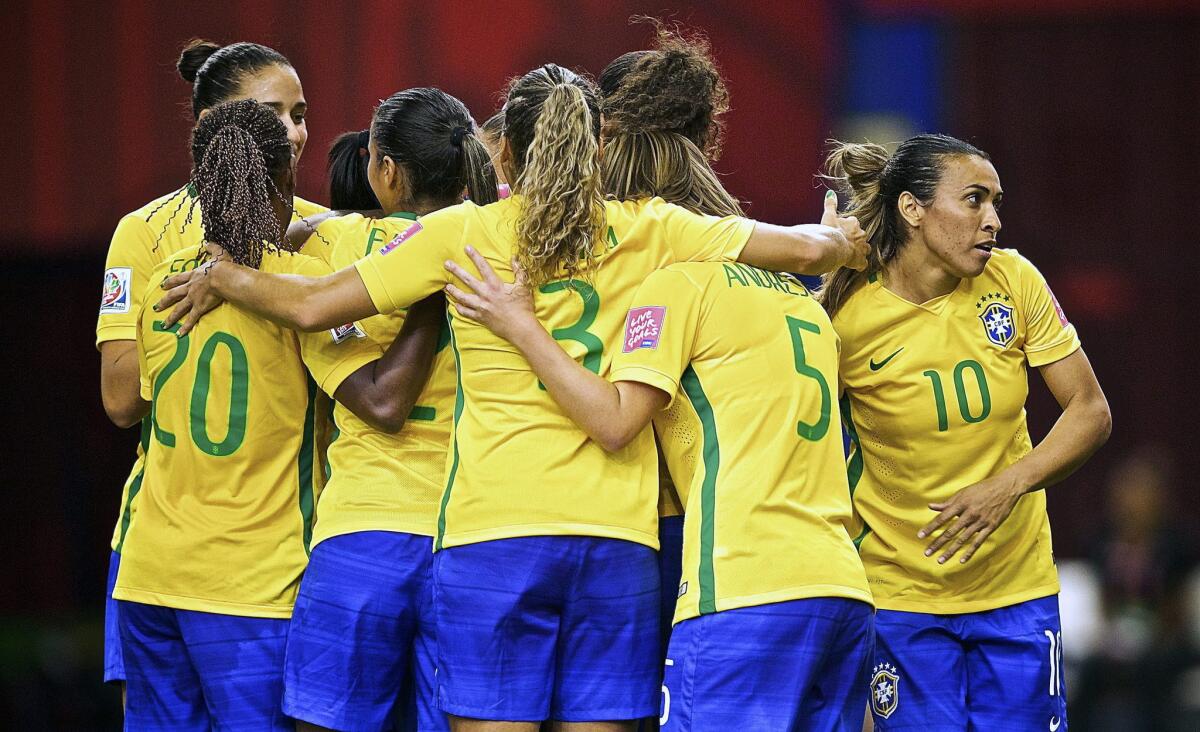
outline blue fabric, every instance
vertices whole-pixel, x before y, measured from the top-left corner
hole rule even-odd
[[[121,638],[126,670],[127,697],[125,730],[275,730],[293,732],[295,723],[282,712],[283,662],[288,623],[285,619],[257,618],[189,611],[119,600]]]
[[[119,603],[112,596],[120,564],[120,554],[113,550],[110,556],[107,578],[104,617],[104,637],[103,641],[104,663],[104,675],[103,679],[105,683],[122,682],[126,679],[122,652],[119,625]]]
[[[873,608],[864,602],[838,598],[813,598],[727,610],[681,621],[673,629],[666,668],[660,721],[662,732],[688,732],[744,730],[860,732],[868,696],[866,684],[873,650]]]
[[[664,660],[667,653],[671,628],[677,600],[680,583],[682,578],[684,516],[659,517],[659,566],[661,582],[660,609],[660,626],[662,653]]]
[[[434,555],[435,599],[439,632],[438,657],[439,706],[444,712],[464,717],[504,721],[577,721],[631,720],[654,715],[660,694],[659,584],[657,555],[651,548],[623,540],[573,536],[541,536],[495,540],[443,549]]]
[[[969,729],[992,730],[1049,730],[1060,732],[1067,729],[1065,695],[1062,674],[1061,628],[1056,595],[985,612],[951,615],[942,615],[880,610],[876,617],[877,645],[873,667],[872,701],[876,731],[919,730],[926,732]]]
[[[405,725],[422,730],[448,730],[447,718],[435,706],[436,631],[432,597],[432,538],[400,532],[366,531],[331,537],[315,546],[300,586],[288,638],[285,665],[284,710],[289,716],[321,726],[348,732],[388,729],[397,714]]]

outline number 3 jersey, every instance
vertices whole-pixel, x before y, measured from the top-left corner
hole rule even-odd
[[[439,508],[436,548],[506,538],[543,535],[576,535],[624,539],[657,548],[657,467],[652,431],[647,428],[624,449],[608,454],[560,410],[516,348],[481,325],[451,316],[451,342],[459,379],[444,490]],[[607,226],[597,246],[597,266],[588,279],[556,280],[539,287],[534,296],[536,316],[564,349],[588,369],[606,378],[626,313],[638,285],[654,270],[678,261],[736,259],[753,230],[754,222],[744,218],[700,216],[655,198],[638,201],[605,203]],[[511,282],[517,217],[524,198],[518,194],[483,207],[468,202],[426,215],[388,243],[354,265],[379,313],[391,313],[443,288],[451,280],[443,265],[451,259],[475,269],[462,250],[469,244],[485,257],[501,278]]]
[[[736,263],[683,263],[652,273],[636,293],[610,379],[645,383],[672,395],[672,403],[655,422],[664,454],[685,504],[684,565],[674,622],[713,612],[812,597],[840,597],[872,602],[864,573],[848,530],[851,510],[836,403],[838,339],[825,313],[799,281]]]
[[[141,309],[137,335],[143,397],[152,402],[145,472],[136,510],[124,541],[121,566],[113,595],[118,599],[182,609],[256,617],[289,617],[310,544],[314,501],[312,472],[319,468],[314,444],[317,388],[331,395],[349,374],[380,357],[382,351],[370,340],[353,338],[337,342],[329,331],[301,335],[225,303],[212,311],[184,339],[162,326],[162,315],[151,310],[155,298],[147,298]],[[324,262],[300,254],[266,253],[260,269],[266,272],[320,276],[332,271]],[[196,264],[181,253],[160,264],[148,281],[155,286],[173,271]]]
[[[1077,336],[1037,268],[1014,250],[995,249],[981,276],[962,280],[955,291],[917,306],[886,289],[879,277],[871,279],[851,295],[832,321],[842,340],[841,375],[844,392],[842,410],[853,444],[847,467],[856,510],[866,524],[858,538],[860,552],[879,609],[942,614],[971,613],[1007,606],[1059,592],[1044,491],[1035,491],[1020,497],[1013,511],[966,564],[960,563],[961,551],[942,565],[924,553],[932,538],[918,539],[917,532],[937,515],[927,504],[948,500],[964,488],[995,475],[1031,451],[1024,407],[1028,393],[1027,366],[1039,367],[1067,357],[1081,347]]]

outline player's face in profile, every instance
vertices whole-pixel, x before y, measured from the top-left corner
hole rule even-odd
[[[1002,193],[997,173],[991,162],[976,156],[957,156],[945,162],[940,182],[930,205],[924,209],[921,224],[926,244],[942,261],[948,272],[957,277],[974,277],[981,274],[989,259],[1001,226],[998,214]]]
[[[307,105],[299,79],[295,71],[290,66],[272,65],[262,69],[246,78],[241,85],[238,95],[231,99],[253,99],[274,109],[288,131],[288,138],[293,147],[294,163],[298,163],[308,137],[306,123]]]

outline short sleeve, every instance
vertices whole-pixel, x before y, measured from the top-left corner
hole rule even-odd
[[[1029,366],[1038,367],[1063,359],[1081,347],[1075,327],[1070,323],[1042,274],[1030,261],[1016,252],[1010,251],[1015,261],[1021,310],[1024,314],[1025,337],[1023,347]]]
[[[360,259],[354,264],[378,312],[387,313],[406,307],[441,289],[450,281],[443,263],[450,258],[461,259],[461,244],[464,225],[462,206],[455,206],[429,214],[410,224],[371,254]]]
[[[135,340],[138,314],[149,276],[160,260],[154,251],[156,238],[147,222],[138,216],[130,214],[122,218],[113,235],[106,259],[96,331],[96,344],[117,340]]]
[[[667,393],[672,403],[679,390],[680,379],[691,360],[700,318],[701,290],[684,273],[667,268],[651,273],[638,289],[627,314],[619,351],[615,354],[610,381],[635,381],[655,387]]]
[[[646,204],[658,209],[664,237],[676,261],[736,261],[754,230],[756,221],[742,217],[734,216],[721,217],[696,214],[679,206],[663,202],[659,199],[654,199]]]
[[[357,323],[349,323],[340,327],[313,333],[298,332],[302,360],[322,391],[331,396],[348,376],[363,366],[379,359],[383,352],[379,345],[366,336]],[[319,259],[293,254],[289,268],[293,273],[311,277],[320,277],[332,273],[330,266]]]

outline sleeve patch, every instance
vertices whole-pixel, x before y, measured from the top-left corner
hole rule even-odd
[[[396,236],[378,251],[380,255],[386,255],[423,229],[423,225],[418,220]]]
[[[100,314],[110,314],[129,313],[131,306],[130,285],[132,269],[127,267],[116,267],[105,270],[100,308]]]
[[[1068,326],[1069,322],[1065,313],[1048,284],[1044,285],[1053,305],[1061,325],[1064,327]]]
[[[366,337],[365,333],[358,327],[357,323],[352,322],[347,324],[330,329],[334,344],[340,344],[351,337],[362,338]]]
[[[658,344],[665,317],[666,306],[647,306],[629,310],[626,322],[624,339],[623,352],[628,353],[641,348],[656,349]]]

